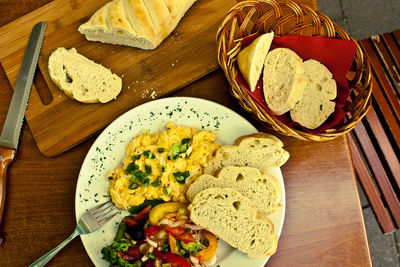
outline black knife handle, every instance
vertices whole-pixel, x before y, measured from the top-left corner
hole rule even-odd
[[[5,207],[6,193],[6,173],[8,165],[9,165],[14,158],[15,154],[15,150],[11,148],[0,146],[0,202],[0,231],[2,228],[2,224],[3,212]],[[0,236],[0,244],[1,244],[3,240],[3,236]]]

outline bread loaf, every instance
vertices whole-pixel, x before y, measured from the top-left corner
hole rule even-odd
[[[186,194],[190,201],[194,198],[196,194],[208,188],[231,188],[236,190],[244,196],[256,203],[259,211],[269,214],[275,211],[280,207],[281,191],[279,181],[275,178],[267,173],[262,173],[257,169],[250,167],[244,167],[226,166],[221,169],[215,177],[208,174],[204,174],[198,177],[189,187]]]
[[[297,122],[303,126],[310,129],[314,129],[320,126],[335,110],[335,103],[329,100],[336,99],[337,91],[336,82],[332,77],[332,73],[322,64],[315,60],[311,59],[304,62],[305,72],[309,80],[302,97],[290,112],[291,117],[293,121]]]
[[[278,241],[278,237],[274,231],[274,225],[266,216],[257,213],[257,208],[256,204],[235,190],[228,188],[210,188],[197,193],[188,208],[190,212],[190,219],[196,224],[208,230],[232,246],[252,257],[264,257],[273,255],[276,251]]]
[[[117,97],[121,90],[122,86],[122,79],[108,69],[99,64],[96,63],[77,53],[75,47],[68,50],[62,47],[54,51],[49,58],[48,67],[49,73],[51,78],[56,85],[70,97],[75,99],[83,103],[95,103],[99,102],[104,103],[108,102]]]
[[[285,48],[276,48],[268,53],[264,64],[263,83],[263,88],[265,100],[270,110],[277,115],[281,115],[292,109],[302,96],[306,85],[308,81],[304,73],[303,60],[292,50]]]
[[[266,56],[269,50],[274,36],[273,32],[264,34],[255,39],[251,44],[246,47],[238,54],[237,59],[238,65],[241,73],[247,82],[252,92],[255,90],[258,81],[261,75],[262,70]]]
[[[145,49],[155,49],[174,29],[185,13],[196,0],[114,0],[101,8],[85,23],[80,26],[78,31],[86,36],[88,40],[93,41],[130,46]]]
[[[234,146],[223,146],[218,149],[214,157],[210,160],[203,173],[213,175],[224,166],[244,166],[253,167],[263,171],[282,166],[289,158],[289,153],[283,147],[283,143],[276,137],[272,135],[264,133],[258,133],[250,135],[244,136],[237,139]]]

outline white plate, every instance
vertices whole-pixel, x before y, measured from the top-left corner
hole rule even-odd
[[[75,202],[75,212],[77,221],[84,212],[100,203],[104,202],[109,199],[107,174],[109,170],[120,167],[125,156],[126,148],[133,138],[139,134],[144,129],[149,129],[151,133],[162,131],[167,122],[173,121],[180,125],[215,131],[217,137],[217,141],[224,144],[233,144],[238,137],[257,132],[256,128],[245,119],[233,111],[223,106],[213,102],[197,98],[179,97],[173,97],[153,101],[141,105],[125,113],[109,125],[99,136],[90,149],[82,165],[77,184]],[[101,248],[111,243],[115,235],[119,223],[129,212],[123,211],[98,231],[81,237],[84,246],[90,258],[96,266],[108,266],[107,262],[102,259]],[[221,267],[230,266],[263,266],[269,258],[252,259],[220,240],[218,245],[217,256],[217,262]],[[281,183],[282,191],[282,208],[269,218],[274,222],[276,234],[280,236],[283,224],[285,211],[285,195],[283,178],[279,167],[270,171]]]

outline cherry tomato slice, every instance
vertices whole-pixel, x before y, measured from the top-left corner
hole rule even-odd
[[[152,207],[150,206],[149,206],[144,209],[138,214],[136,216],[134,219],[136,222],[140,223],[145,221],[146,220],[147,220],[149,213]]]
[[[154,236],[156,234],[161,231],[161,227],[157,225],[156,225],[148,227],[144,230],[146,238],[147,237]]]
[[[127,251],[126,254],[130,256],[135,258],[135,260],[137,260],[141,258],[140,247],[138,246],[134,247],[130,247]]]
[[[154,250],[153,253],[155,256],[156,257],[168,262],[174,267],[191,267],[191,265],[188,260],[187,261],[184,257],[178,256],[170,252],[162,253],[157,250]]]

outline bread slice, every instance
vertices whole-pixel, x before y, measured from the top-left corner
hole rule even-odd
[[[196,0],[114,0],[101,8],[85,23],[79,26],[78,32],[83,33],[88,40],[114,44],[130,46],[148,50],[154,49],[172,32],[186,12]]]
[[[95,103],[99,102],[104,103],[108,102],[117,97],[121,90],[122,86],[122,79],[108,69],[99,64],[96,63],[77,53],[75,47],[68,50],[62,47],[54,51],[49,58],[48,67],[50,76],[54,83],[70,97],[75,99],[83,103]]]
[[[264,34],[255,39],[251,44],[246,47],[238,54],[237,59],[238,65],[241,73],[247,82],[252,92],[255,90],[258,81],[261,75],[262,70],[265,59],[269,50],[274,36],[273,32]]]
[[[261,171],[266,171],[283,165],[288,159],[290,155],[283,147],[283,143],[276,137],[272,135],[264,133],[258,133],[250,135],[244,136],[237,139],[234,146],[223,146],[217,150],[216,154],[208,163],[203,173],[213,175],[224,166],[245,166],[257,168]]]
[[[208,230],[232,246],[245,253],[250,257],[266,257],[274,254],[277,248],[278,238],[275,232],[273,223],[264,215],[257,213],[257,208],[256,204],[235,190],[228,188],[210,188],[197,193],[188,208],[190,212],[190,219],[196,224]]]
[[[269,214],[274,212],[280,207],[281,191],[279,181],[271,175],[267,173],[261,173],[258,169],[250,167],[244,167],[226,166],[221,169],[215,177],[208,174],[204,174],[198,177],[189,187],[186,194],[190,202],[194,198],[196,194],[208,188],[233,188],[252,201],[256,203],[259,211]]]
[[[292,50],[285,48],[278,48],[269,52],[264,63],[263,84],[264,98],[270,110],[277,115],[281,115],[287,112],[294,107],[294,106],[301,98],[308,81],[304,73],[305,70],[303,64],[303,60]]]
[[[329,100],[336,99],[337,91],[336,81],[332,78],[332,73],[322,64],[315,60],[311,59],[304,62],[305,72],[310,82],[306,86],[303,96],[290,112],[292,120],[297,122],[303,126],[310,129],[314,129],[322,125],[327,118],[335,111],[335,103]]]

